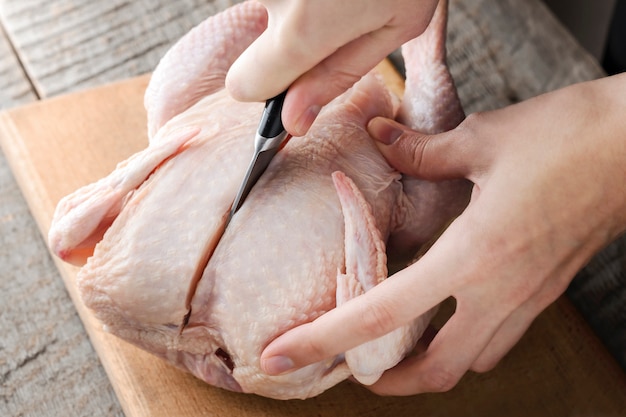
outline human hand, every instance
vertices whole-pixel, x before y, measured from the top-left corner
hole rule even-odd
[[[259,0],[267,9],[269,17],[267,29],[236,61],[229,70],[226,80],[226,86],[231,95],[237,99],[247,101],[263,101],[289,88],[283,109],[283,123],[289,132],[297,136],[304,135],[322,107],[349,88],[386,56],[405,42],[424,32],[437,6],[437,0],[353,0],[349,1],[321,0],[313,2],[305,0]]]
[[[420,134],[387,119],[373,118],[368,127],[371,135],[380,141],[380,150],[393,166],[410,175],[432,180],[466,177],[475,184],[469,205],[419,261],[357,298],[309,323],[291,330],[270,343],[261,356],[261,365],[267,373],[274,374],[304,366],[338,354],[407,323],[450,296],[456,298],[456,311],[435,337],[425,352],[408,358],[384,374],[370,389],[381,394],[402,395],[450,390],[467,370],[482,372],[492,369],[520,338],[538,314],[562,294],[576,273],[599,250],[626,230],[626,122],[622,116],[626,105],[626,74],[568,87],[503,109],[471,116],[450,132],[429,136]]]

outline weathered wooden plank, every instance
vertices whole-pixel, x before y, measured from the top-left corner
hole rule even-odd
[[[7,165],[4,155],[0,152],[0,363],[0,416],[27,416],[68,415],[68,404],[72,404],[72,414],[78,416],[102,415],[121,416],[122,412],[105,373],[85,335],[84,330],[49,257],[44,243],[20,191]],[[38,97],[26,76],[3,30],[0,30],[0,108],[6,109],[35,101]]]
[[[0,14],[29,75],[41,97],[48,97],[121,79],[151,71],[171,44],[203,19],[234,3],[230,1],[185,0],[173,2],[162,0],[140,1],[122,0],[99,1],[79,0],[59,0],[53,1],[39,0],[19,1],[2,0],[0,4]]]
[[[85,334],[79,319],[46,249],[45,244],[3,156],[0,151],[0,388],[0,416],[51,416],[58,415],[89,416],[121,416],[122,412],[108,379]]]
[[[6,37],[4,31],[0,29],[0,109],[3,109],[31,102],[38,99],[22,68],[13,50],[9,41]]]

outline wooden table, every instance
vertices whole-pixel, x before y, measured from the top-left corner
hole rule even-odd
[[[122,416],[123,412],[85,332],[5,160],[0,153],[0,416],[43,416],[68,415],[85,416]],[[149,72],[172,43],[202,19],[229,5],[229,1],[176,1],[154,0],[141,2],[124,0],[95,1],[81,0],[0,0],[0,17],[3,29],[0,35],[0,105],[6,109]],[[573,40],[537,0],[452,0],[449,30],[449,60],[466,112],[495,108],[575,82],[602,76],[599,67]],[[565,301],[554,313],[572,315],[573,332],[590,338],[590,343],[602,348]]]

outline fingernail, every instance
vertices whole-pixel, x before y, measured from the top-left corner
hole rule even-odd
[[[275,356],[262,360],[261,365],[264,371],[269,375],[279,375],[284,373],[294,368],[294,364],[292,360],[288,357],[282,356]]]
[[[297,135],[304,135],[309,129],[313,123],[317,116],[321,110],[321,106],[317,105],[312,105],[302,114],[296,123],[295,127]]]
[[[384,144],[389,145],[393,144],[402,134],[404,130],[401,125],[394,121],[393,120],[381,117],[376,117],[369,122],[367,128],[370,135],[376,140]]]

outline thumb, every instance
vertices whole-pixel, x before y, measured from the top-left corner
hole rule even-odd
[[[469,164],[472,158],[465,141],[460,138],[461,134],[454,130],[448,132],[432,135],[423,134],[413,130],[393,120],[382,117],[376,117],[369,122],[367,127],[369,133],[375,141],[379,149],[390,165],[399,171],[410,176],[435,181],[460,178],[468,176],[470,169]]]

